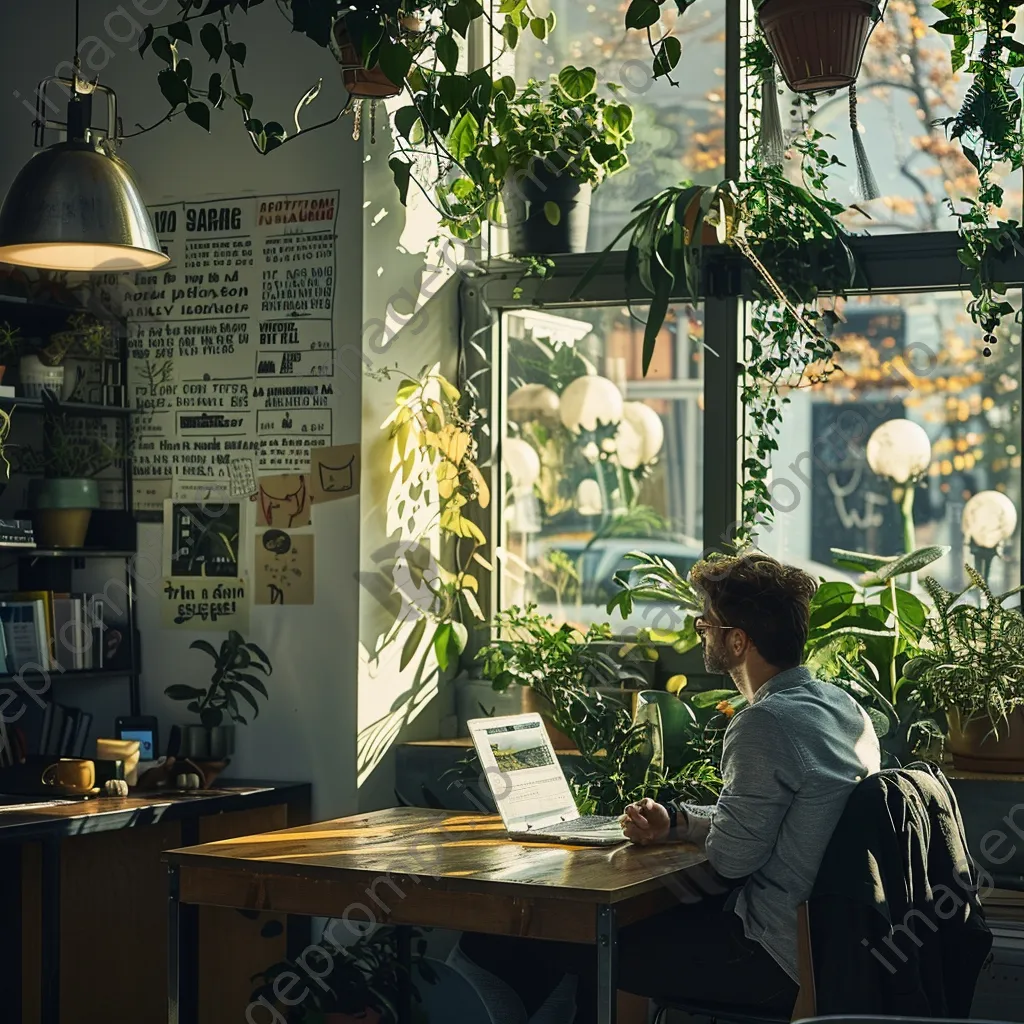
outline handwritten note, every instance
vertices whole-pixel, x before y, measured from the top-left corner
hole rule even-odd
[[[257,501],[257,525],[278,527],[284,529],[298,528],[310,525],[310,494],[308,484],[308,474],[280,474],[279,475],[260,477]]]
[[[230,628],[244,633],[248,631],[250,606],[247,581],[243,579],[204,580],[195,578],[166,578],[163,583],[161,606],[162,625],[167,628],[226,632]]]
[[[360,445],[355,444],[315,448],[311,450],[310,488],[314,505],[354,496],[359,493],[361,465]]]

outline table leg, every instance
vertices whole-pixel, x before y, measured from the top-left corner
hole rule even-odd
[[[61,900],[60,839],[49,839],[41,843],[41,914],[42,920],[41,981],[41,1024],[60,1024],[60,972]]]
[[[397,1011],[398,1015],[398,1024],[412,1024],[412,931],[410,926],[399,925],[395,927],[396,936],[399,972],[398,981],[399,986]]]
[[[167,978],[168,1024],[181,1024],[179,1013],[180,987],[180,926],[179,871],[178,866],[168,866],[168,889]]]
[[[610,905],[598,905],[597,910],[596,935],[597,939],[597,1024],[615,1024],[616,1014],[618,967],[618,939],[615,907]]]

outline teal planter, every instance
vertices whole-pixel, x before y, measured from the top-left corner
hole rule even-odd
[[[32,508],[33,528],[37,544],[46,548],[78,548],[84,545],[93,508],[99,508],[98,485],[94,479],[55,479],[31,480],[29,490],[29,501]]]
[[[98,485],[94,479],[56,478],[50,479],[34,480],[30,482],[29,493],[30,505],[36,509],[95,509],[100,507]]]

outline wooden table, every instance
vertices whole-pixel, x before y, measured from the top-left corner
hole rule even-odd
[[[5,926],[0,931],[0,1001],[4,1021],[32,1024],[90,1024],[117,1019],[151,1020],[165,1007],[163,929],[166,912],[166,874],[159,855],[170,848],[309,820],[311,793],[308,783],[225,781],[216,790],[186,795],[156,793],[63,802],[0,797],[0,912]],[[236,1005],[215,989],[209,974],[259,957],[264,965],[271,945],[284,955],[286,940],[300,951],[308,940],[308,922],[298,918],[286,936],[269,943],[259,938],[259,923],[240,920],[249,932],[237,927],[231,935],[231,951],[190,982],[201,991],[204,1021],[214,1021]],[[195,914],[183,921],[185,939],[195,945],[223,931],[225,912],[210,912],[220,919],[201,922]],[[110,961],[121,971],[114,984],[102,980],[102,964]],[[254,927],[259,945],[254,947],[249,934]]]
[[[598,1024],[614,1024],[617,971],[617,929],[676,905],[678,874],[706,860],[692,845],[675,844],[643,849],[628,845],[601,848],[510,841],[497,817],[403,807],[168,852],[171,900],[169,922],[168,1024],[193,1024],[194,994],[185,990],[186,958],[196,954],[183,943],[180,919],[184,905],[197,904],[412,926],[430,926],[514,936],[595,944],[598,964]]]

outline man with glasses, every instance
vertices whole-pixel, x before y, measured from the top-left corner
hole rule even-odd
[[[672,947],[672,957],[699,970],[679,984],[679,996],[722,1003],[750,1002],[788,1013],[797,995],[797,908],[809,896],[827,844],[856,783],[880,769],[879,743],[867,713],[841,688],[815,679],[802,662],[809,629],[809,604],[818,586],[810,576],[760,553],[705,561],[695,566],[689,579],[704,599],[703,615],[696,621],[708,673],[729,675],[745,705],[733,717],[724,736],[721,768],[724,784],[717,804],[707,807],[646,799],[625,809],[625,836],[641,845],[678,841],[702,845],[713,869],[736,885],[726,894],[704,900],[698,908],[679,907],[646,924],[647,950],[624,941],[620,961],[624,988],[645,968],[651,976],[648,994],[673,995],[657,991],[658,963],[651,964],[652,950]],[[735,984],[728,987],[725,972],[733,973]],[[697,992],[688,982],[703,978]],[[712,993],[717,983],[723,984],[719,997]]]
[[[816,680],[801,663],[809,629],[809,605],[818,585],[807,573],[760,554],[705,560],[694,567],[689,578],[704,599],[703,615],[696,622],[708,673],[729,675],[746,705],[733,716],[724,736],[721,768],[724,784],[717,804],[707,807],[646,799],[625,809],[623,831],[633,843],[695,842],[703,848],[716,878],[695,883],[706,895],[694,903],[694,893],[682,893],[679,906],[621,930],[619,942],[619,987],[640,995],[753,1008],[788,1018],[797,997],[797,907],[809,897],[827,843],[857,782],[880,769],[879,745],[867,713],[841,688]],[[476,965],[509,987],[521,999],[525,1021],[540,1011],[566,971],[578,975],[575,1024],[591,1024],[596,1019],[592,959],[587,948],[466,934],[460,950]]]

